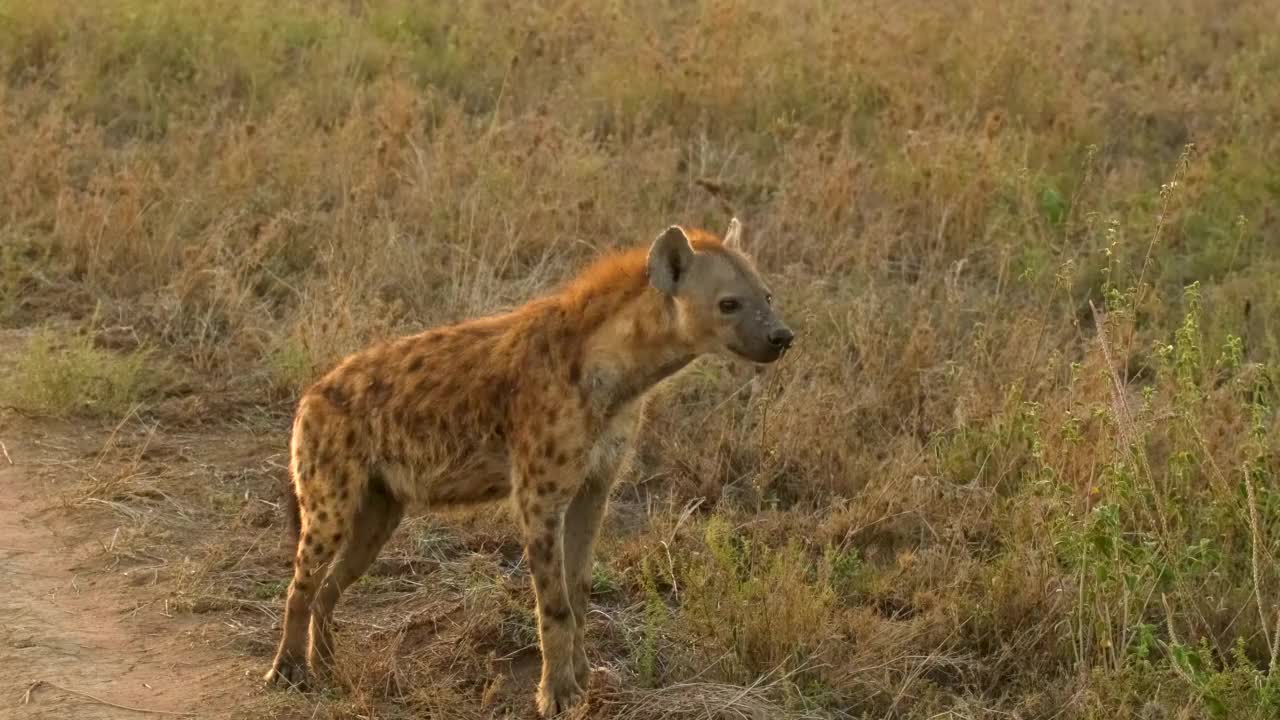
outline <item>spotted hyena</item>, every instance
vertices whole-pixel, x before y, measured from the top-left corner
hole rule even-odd
[[[717,353],[763,364],[775,361],[792,345],[793,335],[775,313],[769,289],[739,247],[741,224],[733,219],[723,240],[703,231],[669,227],[649,247],[606,255],[556,292],[505,314],[476,319],[385,342],[350,356],[303,393],[292,427],[290,469],[298,514],[299,541],[285,609],[283,635],[267,680],[296,686],[305,680],[308,660],[315,669],[330,667],[334,648],[330,617],[341,592],[367,570],[407,509],[455,506],[512,498],[522,532],[535,590],[542,665],[536,705],[544,716],[569,708],[582,694],[589,674],[584,632],[594,544],[615,474],[632,444],[646,392],[702,354]]]

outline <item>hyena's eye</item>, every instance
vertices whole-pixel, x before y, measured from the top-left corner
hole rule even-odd
[[[771,293],[766,293],[766,294],[765,298],[766,304],[771,305],[773,297]]]
[[[727,314],[731,314],[738,311],[741,306],[741,302],[733,297],[720,300],[719,304],[719,308],[722,313]]]

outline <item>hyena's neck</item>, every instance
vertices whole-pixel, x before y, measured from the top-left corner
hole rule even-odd
[[[682,369],[696,357],[693,348],[680,337],[674,306],[670,299],[649,288],[619,305],[617,312],[585,340],[582,386],[595,413],[602,418],[611,417],[627,405],[636,400],[658,383]]]

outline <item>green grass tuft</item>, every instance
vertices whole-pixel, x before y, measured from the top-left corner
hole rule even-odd
[[[150,354],[146,351],[117,353],[96,348],[90,336],[78,335],[64,341],[46,331],[32,337],[18,357],[13,371],[0,386],[0,402],[27,413],[54,417],[79,416],[120,418],[137,409],[158,386],[153,367],[149,366]]]

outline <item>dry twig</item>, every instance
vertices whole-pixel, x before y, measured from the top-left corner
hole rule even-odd
[[[140,713],[182,717],[194,717],[196,713],[188,712],[179,712],[142,708],[128,706],[104,700],[88,693],[72,689],[44,680],[36,680],[29,684],[23,696],[22,704],[29,704],[34,691],[43,686],[59,690],[65,693],[85,698],[95,703],[127,711]]]

